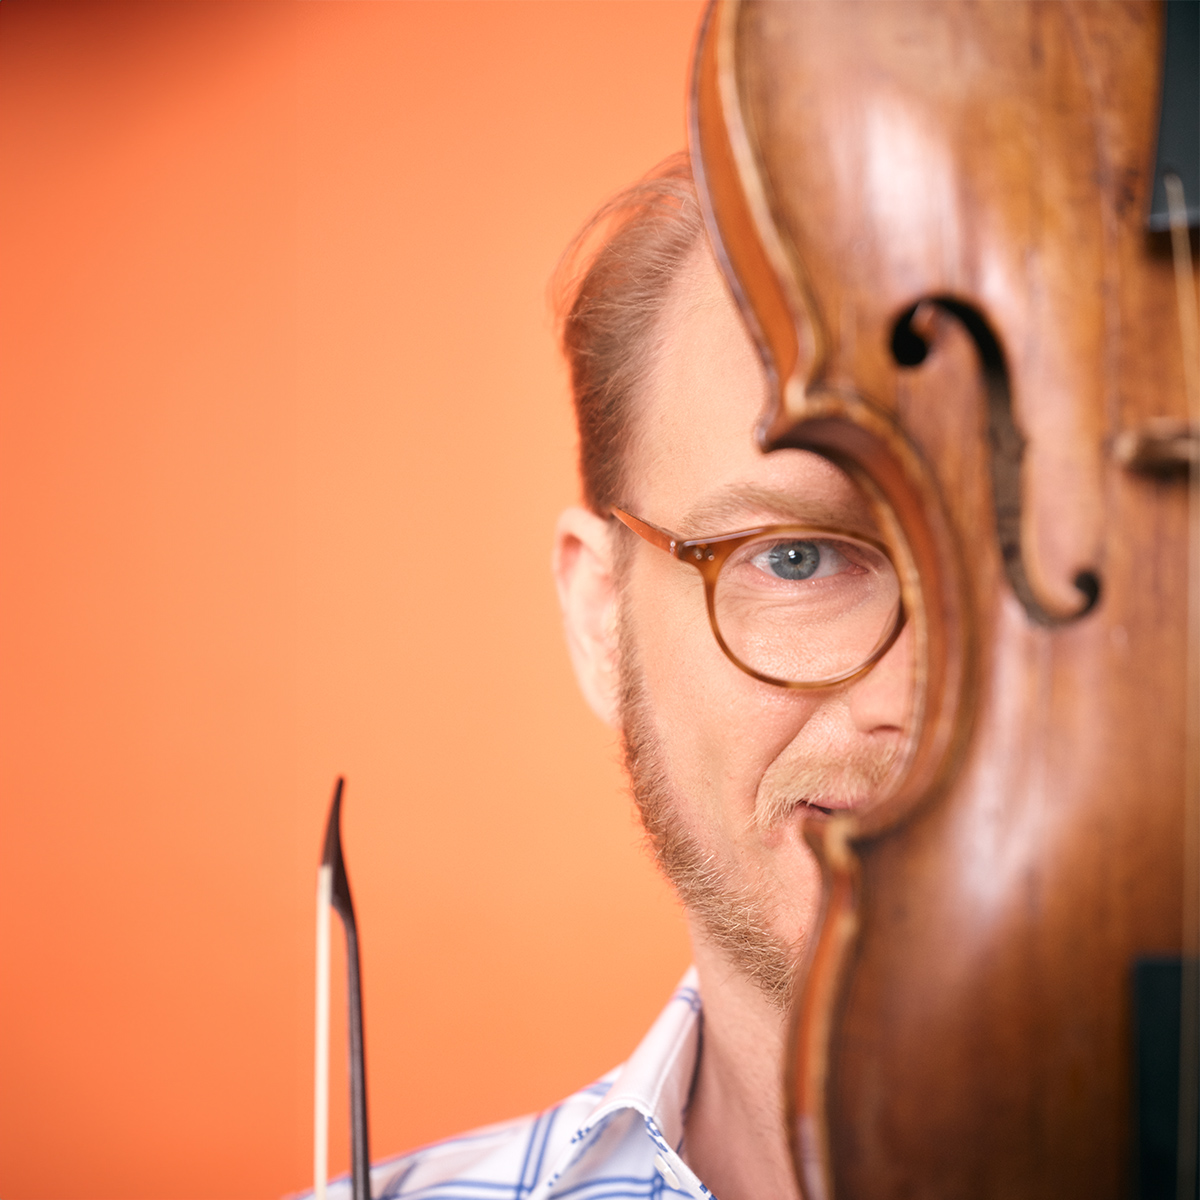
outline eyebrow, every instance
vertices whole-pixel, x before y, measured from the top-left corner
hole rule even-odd
[[[751,484],[738,484],[702,501],[683,515],[681,532],[685,539],[714,536],[758,525],[789,524],[831,526],[853,533],[879,537],[880,532],[866,497],[848,496],[842,500],[791,491],[782,491]]]

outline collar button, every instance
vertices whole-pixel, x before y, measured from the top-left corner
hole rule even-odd
[[[680,1182],[676,1174],[661,1154],[655,1155],[654,1164],[660,1174],[666,1183],[673,1189],[680,1190]]]

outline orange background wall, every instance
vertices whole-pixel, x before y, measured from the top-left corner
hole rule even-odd
[[[372,1132],[377,1156],[551,1102],[621,1060],[645,1029],[688,960],[679,914],[642,852],[610,737],[575,696],[546,565],[555,512],[575,496],[573,435],[545,299],[546,280],[572,232],[601,198],[683,143],[686,65],[700,10],[697,0],[622,3],[82,2],[7,0],[0,7],[0,766],[0,1193],[8,1200],[42,1197],[271,1197],[310,1183],[313,896],[321,827],[335,773],[348,775],[345,838],[363,937]],[[348,1161],[343,1064],[336,1055],[333,1167]]]

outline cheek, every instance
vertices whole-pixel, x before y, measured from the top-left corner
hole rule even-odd
[[[771,687],[754,680],[731,663],[717,644],[709,623],[700,576],[664,555],[657,555],[661,562],[642,556],[631,570],[625,600],[628,620],[664,767],[689,818],[706,830],[721,829],[733,840],[752,827],[756,794],[765,771],[801,730],[816,705],[804,694]]]

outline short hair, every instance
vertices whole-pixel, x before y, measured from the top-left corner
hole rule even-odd
[[[579,442],[579,466],[584,502],[596,514],[608,517],[611,506],[622,499],[631,435],[633,402],[656,361],[658,323],[673,283],[704,234],[704,223],[686,154],[680,153],[667,158],[643,178],[605,203],[577,235],[561,261],[555,280],[561,345],[568,364]]]

